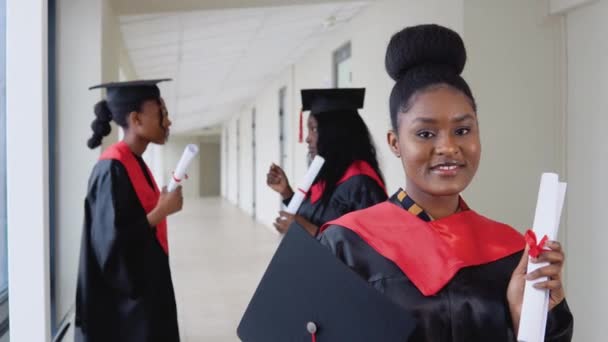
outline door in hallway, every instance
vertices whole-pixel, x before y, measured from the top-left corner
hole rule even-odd
[[[237,205],[241,206],[240,199],[241,188],[240,185],[240,174],[241,166],[240,139],[240,120],[237,120],[236,123],[236,191],[236,201]]]
[[[279,111],[278,109],[279,119],[279,164],[281,168],[285,169],[286,160],[285,135],[285,128],[286,124],[285,119],[285,109],[286,91],[286,87],[282,87],[279,91],[279,101],[278,105]]]
[[[285,170],[286,159],[285,136],[285,129],[286,125],[285,121],[285,113],[286,91],[286,87],[282,87],[279,91],[278,96],[278,103],[279,125],[279,164],[282,169]],[[279,209],[282,205],[282,199],[279,202]]]
[[[255,220],[256,216],[256,200],[257,176],[256,167],[257,163],[256,146],[256,110],[254,107],[252,110],[252,127],[251,125],[252,133],[252,216]]]

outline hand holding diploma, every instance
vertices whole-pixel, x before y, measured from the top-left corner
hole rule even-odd
[[[534,230],[526,233],[527,246],[519,263],[512,275],[507,292],[507,298],[515,331],[518,335],[518,342],[539,342],[544,341],[548,310],[552,309],[564,300],[565,296],[562,281],[562,270],[565,257],[560,244],[555,241],[565,194],[566,183],[559,183],[557,174],[543,174],[539,194],[534,222]]]
[[[168,192],[166,187],[163,187],[160,197],[155,208],[150,212],[147,215],[148,222],[151,227],[155,227],[160,222],[168,216],[182,210],[183,202],[182,188],[179,185],[174,191]]]
[[[318,155],[313,159],[304,177],[298,185],[297,189],[294,194],[286,210],[289,214],[296,214],[300,206],[304,200],[313,183],[325,162],[325,159]]]
[[[276,230],[281,234],[285,234],[294,221],[298,222],[301,226],[313,236],[315,236],[319,228],[309,221],[302,217],[296,214],[322,167],[325,161],[322,157],[316,156],[310,165],[302,181],[298,185],[297,190],[295,193],[288,184],[286,176],[281,168],[273,164],[267,176],[267,184],[274,190],[280,193],[284,199],[291,197],[288,207],[279,213],[279,215],[273,224]]]
[[[174,191],[183,179],[187,177],[186,172],[188,167],[194,158],[198,153],[199,150],[197,145],[193,144],[186,145],[186,147],[178,163],[171,179],[167,188],[167,191],[170,192]]]

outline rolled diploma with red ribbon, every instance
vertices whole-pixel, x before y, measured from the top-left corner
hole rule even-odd
[[[304,177],[299,184],[285,212],[295,215],[305,198],[313,182],[317,176],[321,169],[325,161],[322,157],[317,155],[313,160],[310,165]]]
[[[199,151],[198,146],[194,144],[189,144],[185,148],[181,158],[178,163],[171,179],[167,188],[167,191],[171,192],[177,188],[180,183],[186,176],[186,172],[188,167],[192,161]]]
[[[538,245],[546,235],[546,240],[556,241],[566,190],[566,183],[559,182],[558,175],[554,173],[543,173],[541,180],[534,221],[532,237],[536,237],[536,243],[539,248],[543,249],[543,245],[539,246]],[[532,286],[536,283],[546,281],[546,277],[531,281],[526,281],[518,334],[518,342],[540,342],[544,341],[549,303],[549,290],[537,289]],[[548,263],[533,264],[529,260],[527,268],[527,273],[533,272],[537,269],[548,265]]]

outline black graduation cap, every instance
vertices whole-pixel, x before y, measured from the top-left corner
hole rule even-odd
[[[356,342],[380,341],[387,342],[406,341],[415,327],[415,321],[409,313],[368,284],[301,228],[292,227],[284,237],[269,265],[237,329],[238,337],[245,342],[284,342],[288,341],[325,342],[345,341]]]
[[[138,102],[145,99],[156,98],[160,97],[160,91],[157,85],[158,83],[172,80],[166,78],[164,79],[140,80],[121,82],[113,82],[96,85],[89,88],[89,90],[100,88],[107,88],[106,100],[110,103],[129,103]]]
[[[336,88],[332,89],[305,89],[301,90],[302,104],[302,111],[309,111],[313,114],[335,111],[354,111],[363,108],[365,92],[365,88]]]
[[[303,141],[303,111],[309,111],[313,114],[328,113],[339,111],[347,112],[350,111],[357,115],[357,110],[363,108],[365,93],[365,88],[330,88],[326,89],[301,89],[302,107],[300,114],[299,143]]]

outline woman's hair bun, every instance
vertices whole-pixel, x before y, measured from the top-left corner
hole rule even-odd
[[[462,73],[466,62],[466,52],[463,41],[459,34],[448,28],[434,24],[425,24],[416,26],[408,27],[393,35],[388,46],[385,58],[385,66],[388,74],[393,80],[398,81],[404,77],[411,70],[420,67],[434,67],[448,68],[458,75]]]
[[[92,136],[87,142],[87,146],[92,149],[93,149],[101,145],[102,140],[105,136],[109,135],[111,131],[111,127],[110,123],[112,119],[112,114],[109,108],[106,100],[101,100],[96,104],[94,108],[94,112],[96,117],[91,124],[91,128],[93,132]]]

